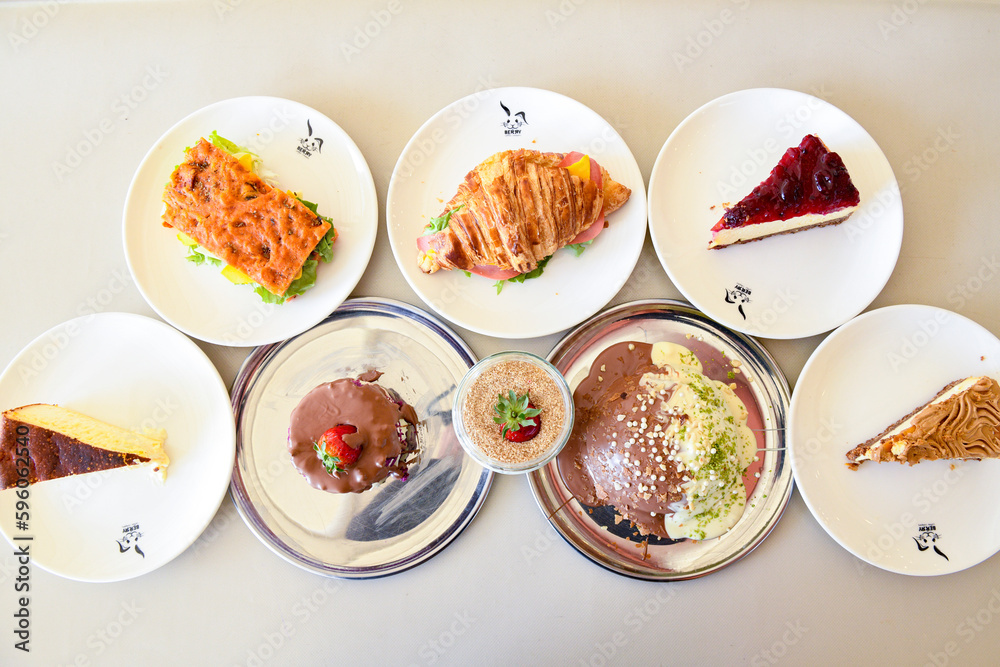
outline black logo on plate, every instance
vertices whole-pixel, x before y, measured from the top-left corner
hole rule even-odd
[[[320,153],[323,143],[323,139],[318,137],[313,137],[313,130],[310,122],[307,118],[307,125],[308,133],[307,137],[300,139],[297,149],[299,152],[307,157],[311,157],[313,153]]]
[[[509,135],[516,135],[521,133],[521,127],[527,124],[525,112],[520,110],[512,115],[509,108],[500,101],[500,105],[507,117],[503,122],[504,134]]]
[[[142,534],[139,528],[139,523],[122,526],[122,538],[117,540],[121,554],[134,549],[135,552],[144,558],[145,555],[139,546],[138,542]]]
[[[743,308],[743,304],[750,302],[751,289],[737,283],[734,288],[725,290],[725,302],[733,304],[737,304],[738,310],[745,321],[746,315]]]
[[[919,534],[912,538],[915,540],[918,550],[922,552],[932,548],[935,553],[947,560],[951,560],[940,550],[936,543],[941,537],[936,531],[936,526],[933,524],[919,524]]]

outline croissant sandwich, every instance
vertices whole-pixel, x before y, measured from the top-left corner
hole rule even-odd
[[[417,242],[419,267],[425,273],[433,273],[440,269],[458,269],[501,280],[533,271],[542,261],[564,246],[593,240],[606,226],[605,216],[621,207],[629,198],[632,190],[616,181],[590,157],[577,152],[567,154],[549,153],[520,149],[495,154],[470,171],[440,217],[433,219]]]

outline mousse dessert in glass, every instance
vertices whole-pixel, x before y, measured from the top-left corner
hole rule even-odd
[[[483,466],[500,473],[522,473],[538,469],[554,458],[566,443],[572,431],[574,411],[572,396],[565,379],[550,363],[532,354],[518,351],[507,351],[483,359],[470,370],[459,385],[453,409],[453,421],[459,441],[470,456]]]

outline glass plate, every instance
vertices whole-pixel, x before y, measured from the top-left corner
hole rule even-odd
[[[467,345],[435,318],[407,304],[381,299],[349,300],[317,326],[287,341],[257,348],[247,358],[231,392],[237,427],[237,454],[231,489],[236,506],[249,527],[265,545],[287,561],[318,574],[348,578],[368,578],[394,574],[419,564],[444,548],[471,522],[484,501],[494,475],[469,458],[459,444],[451,424],[451,406],[456,385],[476,360]],[[383,373],[378,383],[394,390],[416,409],[420,422],[421,457],[405,483],[391,478],[361,494],[332,494],[312,488],[293,466],[286,445],[290,412],[307,392],[319,384],[339,378],[356,376],[373,367]]]
[[[702,541],[645,538],[627,528],[628,523],[614,524],[615,513],[610,507],[592,508],[581,504],[569,492],[559,472],[557,460],[528,477],[538,505],[557,531],[574,547],[597,564],[623,575],[646,580],[680,580],[698,577],[714,572],[746,555],[765,538],[778,521],[792,491],[792,474],[784,452],[784,425],[790,398],[786,380],[769,353],[754,340],[722,327],[686,303],[668,300],[643,300],[620,305],[591,318],[563,339],[547,358],[563,372],[573,390],[585,378],[595,357],[610,345],[625,341],[649,342],[672,341],[690,347],[702,361],[706,376],[737,383],[737,393],[750,411],[749,425],[757,430],[760,461],[752,465],[748,474],[761,473],[748,499],[747,509],[736,526],[719,538]],[[732,358],[741,361],[741,372],[731,379],[727,376]]]

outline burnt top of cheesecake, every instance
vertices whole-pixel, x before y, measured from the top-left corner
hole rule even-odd
[[[14,415],[17,411],[11,410],[3,414],[0,426],[0,488],[6,489],[17,485],[20,479],[27,479],[28,485],[53,479],[148,462],[151,459],[132,453],[121,453],[95,447],[77,439],[55,431],[18,420]],[[18,459],[24,459],[17,454],[25,448],[29,456],[27,469]]]

